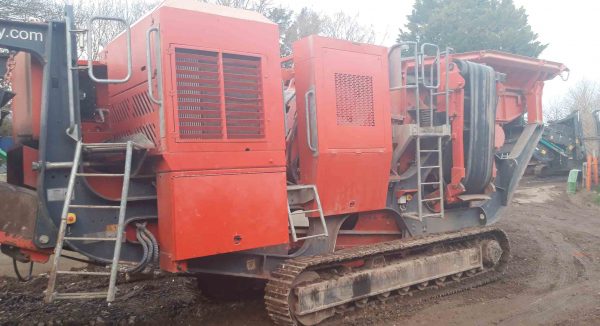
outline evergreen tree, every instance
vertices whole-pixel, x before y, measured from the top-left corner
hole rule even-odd
[[[478,50],[498,50],[533,57],[537,57],[548,46],[538,41],[538,34],[534,33],[528,22],[528,15],[523,7],[516,8],[512,0],[416,0],[412,13],[408,17],[408,23],[401,30],[397,41],[412,41],[417,40],[421,43],[427,42],[437,44],[443,48],[449,46],[457,52],[464,52]]]

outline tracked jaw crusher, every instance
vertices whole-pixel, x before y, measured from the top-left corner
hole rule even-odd
[[[278,26],[256,13],[194,2],[172,0],[161,4],[108,44],[97,61],[77,62],[76,53],[77,36],[94,31],[73,25],[69,7],[64,21],[37,24],[0,21],[0,30],[15,31],[17,38],[0,38],[0,46],[18,52],[12,84],[16,146],[8,152],[8,182],[0,187],[0,240],[2,251],[20,261],[46,262],[54,252],[46,301],[82,298],[116,299],[119,272],[143,272],[155,268],[184,275],[197,275],[201,285],[225,281],[220,291],[235,291],[225,286],[244,280],[264,280],[266,310],[277,325],[312,325],[350,308],[403,295],[438,295],[484,284],[501,276],[511,254],[506,233],[491,226],[509,201],[542,132],[541,99],[543,83],[567,69],[561,64],[491,51],[461,54],[429,44],[405,43],[389,48],[312,36],[294,43],[292,57],[280,59]],[[60,258],[67,249],[109,266],[110,270],[84,273],[108,279],[106,292],[62,293],[61,275],[75,272],[61,270]]]

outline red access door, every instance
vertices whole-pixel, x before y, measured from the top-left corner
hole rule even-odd
[[[298,114],[298,128],[300,147],[300,183],[317,185],[325,215],[338,214],[381,209],[385,207],[391,157],[391,138],[390,107],[387,65],[387,49],[383,47],[361,44],[315,36],[311,36],[294,43],[294,52]]]

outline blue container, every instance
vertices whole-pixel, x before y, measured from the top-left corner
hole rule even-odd
[[[0,137],[0,149],[1,149],[6,152],[13,146],[14,142],[12,137],[7,136],[5,137]]]

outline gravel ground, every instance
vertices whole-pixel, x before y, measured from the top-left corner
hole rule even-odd
[[[325,325],[491,325],[600,325],[600,206],[595,205],[592,195],[580,194],[568,197],[564,191],[566,183],[557,179],[545,180],[528,179],[523,181],[511,207],[503,212],[504,217],[498,225],[507,232],[511,240],[513,256],[506,274],[502,280],[489,285],[423,304],[417,303],[410,304],[393,300],[378,306],[370,306],[327,321]],[[132,281],[120,285],[123,294],[118,301],[110,306],[100,300],[86,301],[69,301],[46,305],[42,300],[47,278],[43,273],[30,283],[23,284],[8,276],[0,277],[0,324],[49,325],[65,324],[74,325],[134,324],[221,325],[270,325],[259,296],[242,301],[224,302],[207,299],[197,289],[196,280],[191,278],[163,276],[152,279]],[[66,283],[71,290],[99,288],[103,284],[94,279],[78,279],[73,277]]]

